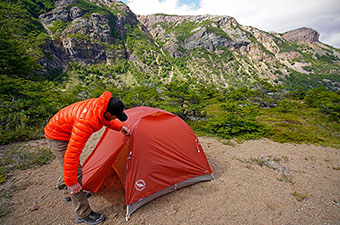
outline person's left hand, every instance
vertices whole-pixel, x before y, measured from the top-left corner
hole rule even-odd
[[[69,186],[68,187],[69,191],[70,189],[71,194],[75,194],[79,193],[82,189],[82,187],[79,183],[78,181],[76,184]]]
[[[122,126],[120,130],[125,136],[129,136],[130,134],[130,129],[124,126]]]

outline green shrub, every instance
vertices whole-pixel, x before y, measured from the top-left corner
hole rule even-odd
[[[59,36],[64,29],[70,24],[72,23],[70,22],[68,22],[64,23],[64,22],[60,20],[56,20],[56,22],[55,20],[50,28],[49,26],[49,30],[53,33],[54,40],[55,39],[59,38]]]
[[[226,33],[220,28],[209,26],[208,28],[207,26],[207,31],[208,33],[212,33],[218,36],[220,36],[228,40],[232,40],[231,39],[227,33]]]
[[[301,104],[295,101],[287,99],[283,99],[282,101],[278,102],[278,106],[273,109],[275,110],[282,113],[289,113],[295,111],[293,110],[299,108],[297,107],[302,107]]]
[[[52,1],[46,0],[38,0],[34,1],[26,0],[20,0],[16,1],[1,1],[0,4],[0,75],[4,75],[12,77],[22,77],[28,79],[32,79],[36,78],[33,70],[39,68],[38,61],[43,57],[42,49],[39,47],[45,42],[48,37],[43,27],[38,18],[38,15],[54,7]]]
[[[228,139],[233,138],[237,138],[246,140],[251,139],[255,139],[260,137],[266,133],[266,127],[262,124],[250,117],[246,117],[240,116],[236,114],[228,112],[224,112],[219,114],[215,115],[207,120],[206,125],[202,128],[207,132],[209,132],[219,137]]]
[[[294,51],[298,51],[298,44],[294,42],[283,41],[283,43],[280,39],[280,42],[277,42],[279,49],[280,47],[280,52],[287,52]]]
[[[17,142],[21,141],[25,141],[35,139],[40,136],[41,138],[42,132],[33,128],[25,128],[19,129],[15,127],[11,130],[9,130],[0,133],[0,145],[2,145]]]
[[[295,99],[296,100],[303,100],[307,94],[308,90],[305,89],[307,88],[300,87],[298,88],[297,88],[294,90],[288,92],[287,95],[288,96],[291,98]]]
[[[61,108],[79,99],[73,96],[68,94],[68,92],[63,92],[51,82],[34,81],[21,78],[13,78],[6,76],[0,76],[0,100],[0,122],[1,126],[0,133],[0,144],[7,144],[12,142],[21,141],[29,139],[39,138],[43,135],[42,131],[49,118]]]
[[[340,122],[340,92],[335,93],[335,92],[328,91],[324,88],[318,88],[311,90],[308,94],[304,99],[307,105],[311,107],[319,108],[325,115],[329,116],[332,120]]]
[[[177,38],[181,44],[182,43],[183,43],[185,39],[186,39],[193,35],[194,34],[190,32],[195,28],[194,24],[195,23],[190,21],[188,22],[186,21],[181,24],[173,27],[172,28],[172,29],[167,30],[166,33],[175,32],[176,36],[177,34]]]
[[[221,103],[219,107],[220,111],[213,113],[207,121],[203,128],[205,132],[208,132],[220,137],[229,139],[231,138],[246,139],[255,139],[260,137],[265,134],[267,129],[266,126],[258,122],[256,118],[260,113],[257,107],[251,103],[247,101],[236,101],[231,100]]]

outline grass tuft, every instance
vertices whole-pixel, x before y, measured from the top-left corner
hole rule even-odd
[[[305,200],[307,197],[307,195],[305,194],[301,194],[295,191],[291,193],[295,198],[296,200],[301,202]]]
[[[9,208],[6,206],[0,205],[0,218],[10,214],[11,212],[10,208]]]
[[[0,184],[6,182],[7,178],[13,171],[18,170],[24,170],[35,167],[47,164],[55,158],[52,152],[48,148],[44,148],[38,147],[33,149],[32,150],[30,146],[26,145],[24,146],[14,145],[6,149],[0,150]]]

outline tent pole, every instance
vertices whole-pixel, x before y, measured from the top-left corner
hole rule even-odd
[[[127,205],[126,210],[126,223],[128,221],[130,217],[129,212],[129,205]]]

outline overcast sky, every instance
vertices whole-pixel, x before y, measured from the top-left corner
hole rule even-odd
[[[320,41],[340,49],[340,0],[123,0],[135,14],[145,15],[157,13],[161,13],[181,15],[201,15],[205,14],[216,15],[225,15],[234,17],[240,24],[252,26],[265,31],[274,31],[280,33],[302,27],[309,27],[317,30],[320,34]]]

